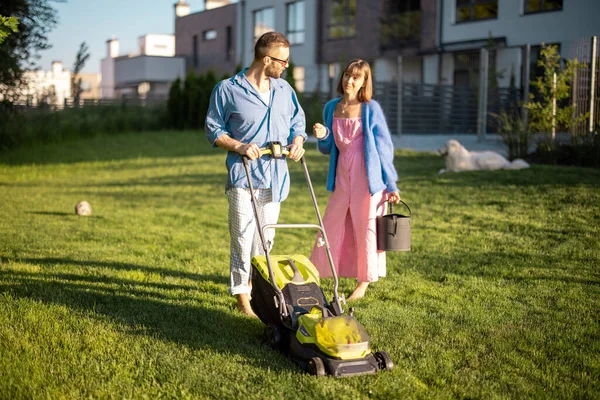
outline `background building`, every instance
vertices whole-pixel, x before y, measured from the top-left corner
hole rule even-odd
[[[175,37],[171,35],[162,35],[150,34],[138,38],[138,54],[120,56],[118,39],[114,38],[107,41],[107,56],[101,60],[101,71],[102,75],[101,98],[117,98],[125,96],[132,97],[166,97],[173,81],[178,78],[183,78],[185,74],[185,58],[175,56]]]
[[[98,73],[80,73],[77,77],[81,79],[81,87],[82,91],[81,96],[80,94],[81,99],[87,100],[96,99],[100,98],[101,90],[101,75]]]
[[[565,1],[561,0],[493,0],[469,2],[443,1],[442,14],[442,41],[441,45],[444,55],[441,67],[441,82],[445,84],[470,84],[469,77],[477,79],[479,67],[479,50],[493,42],[495,52],[490,60],[498,74],[498,83],[500,87],[509,87],[512,79],[519,86],[523,86],[526,81],[522,75],[526,68],[530,70],[530,79],[536,75],[537,62],[542,44],[556,44],[563,58],[572,59],[577,56],[576,49],[579,40],[598,34],[598,22],[600,18],[600,2],[596,0]],[[528,54],[524,53],[528,45]]]
[[[237,31],[236,20],[238,5],[231,1],[221,0],[221,1],[205,0],[205,10],[189,14],[189,5],[184,1],[179,1],[175,6],[175,19],[176,55],[185,59],[186,71],[193,71],[197,73],[202,73],[212,70],[219,77],[225,74],[231,75],[235,72],[237,62],[235,48]]]
[[[322,91],[328,90],[328,80],[322,78],[326,75],[327,67],[319,62],[319,37],[320,33],[318,13],[320,0],[312,0],[282,1],[273,0],[247,0],[239,3],[238,24],[240,28],[238,39],[238,56],[243,66],[249,66],[254,56],[254,45],[259,36],[268,31],[276,31],[285,34],[290,42],[290,58],[295,68],[287,73],[294,73],[297,89],[301,92],[313,93],[317,90]]]
[[[42,70],[34,71],[29,71],[24,74],[24,78],[27,82],[27,88],[22,92],[21,101],[34,106],[44,103],[59,106],[63,106],[65,99],[71,98],[71,72],[63,67],[62,61],[52,61],[51,70],[47,71]]]

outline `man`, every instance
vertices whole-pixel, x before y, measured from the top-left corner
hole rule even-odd
[[[229,203],[230,261],[231,294],[237,296],[238,309],[245,314],[256,317],[251,308],[249,300],[250,289],[249,282],[252,255],[264,253],[256,226],[246,174],[244,169],[242,157],[247,156],[250,161],[250,173],[257,200],[257,206],[261,225],[277,223],[281,203],[289,194],[289,175],[285,159],[274,159],[268,156],[262,157],[260,148],[273,141],[278,141],[284,146],[289,145],[289,157],[297,161],[304,155],[303,145],[306,138],[304,113],[291,86],[280,77],[289,65],[289,43],[284,34],[269,32],[262,35],[255,44],[254,59],[251,65],[236,75],[217,84],[211,95],[205,127],[208,140],[215,146],[228,150],[226,161],[228,172],[226,191]],[[271,228],[264,236],[268,246],[272,248],[275,232]]]

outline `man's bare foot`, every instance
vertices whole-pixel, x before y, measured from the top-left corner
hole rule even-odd
[[[366,291],[369,284],[369,282],[358,282],[357,286],[353,293],[346,299],[350,301],[361,299],[360,298],[364,297]]]
[[[250,298],[248,294],[238,294],[237,297],[237,307],[239,311],[248,316],[255,318],[257,318],[257,316],[253,311],[250,304]]]

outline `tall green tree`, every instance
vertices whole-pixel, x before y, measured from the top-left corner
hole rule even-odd
[[[169,94],[167,105],[168,115],[168,127],[176,129],[182,129],[184,125],[183,114],[183,97],[181,85],[181,79],[178,77],[172,84],[170,89]]]
[[[83,69],[87,60],[90,58],[89,48],[85,41],[81,43],[74,62],[72,71],[71,80],[71,94],[75,104],[78,104],[80,96],[83,91],[81,85],[82,81],[79,75]]]
[[[51,3],[57,3],[64,2],[64,0],[0,0],[0,15],[14,17],[19,21],[18,31],[11,34],[0,44],[0,95],[3,95],[5,100],[11,100],[11,95],[18,95],[18,89],[22,82],[24,69],[35,68],[40,57],[39,52],[51,48],[47,38],[48,34],[58,23],[57,12]]]
[[[0,44],[2,44],[3,40],[12,33],[18,32],[18,25],[19,23],[16,17],[7,17],[0,15]]]
[[[574,124],[579,122],[585,115],[577,119],[573,119],[574,108],[570,103],[563,101],[569,98],[571,91],[571,82],[576,69],[581,68],[581,64],[576,61],[567,60],[565,68],[560,69],[560,56],[556,46],[548,45],[542,48],[538,66],[543,68],[543,75],[538,77],[532,84],[536,90],[530,94],[529,102],[524,105],[529,109],[530,130],[533,132],[550,133],[554,123],[556,127],[563,127],[567,129]]]

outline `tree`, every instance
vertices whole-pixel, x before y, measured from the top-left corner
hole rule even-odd
[[[79,103],[80,96],[83,91],[81,84],[81,79],[79,76],[86,62],[90,58],[89,48],[84,40],[84,42],[82,42],[78,51],[76,57],[73,67],[71,79],[71,94],[75,104]]]
[[[169,94],[167,105],[168,115],[168,127],[176,129],[182,129],[184,124],[183,117],[183,102],[181,84],[181,79],[178,77],[172,84],[170,89]]]
[[[19,23],[16,17],[5,17],[0,14],[0,45],[4,40],[4,39],[12,33],[18,32],[18,25]]]
[[[58,21],[55,9],[51,6],[50,2],[64,2],[64,0],[1,0],[0,5],[0,15],[7,15],[17,19],[19,23],[18,31],[14,32],[4,39],[0,46],[0,97],[10,101],[12,96],[18,95],[18,89],[23,80],[23,70],[36,67],[36,61],[40,59],[39,52],[51,47],[46,36],[56,25]]]
[[[525,106],[529,111],[529,118],[530,130],[533,132],[550,133],[553,127],[561,127],[568,128],[586,117],[585,115],[577,119],[573,119],[573,106],[564,100],[569,99],[572,78],[576,69],[581,67],[581,64],[575,61],[567,60],[565,68],[560,69],[560,56],[556,46],[549,45],[542,48],[538,66],[543,67],[543,75],[538,77],[532,84],[538,93],[530,93],[530,100]]]

